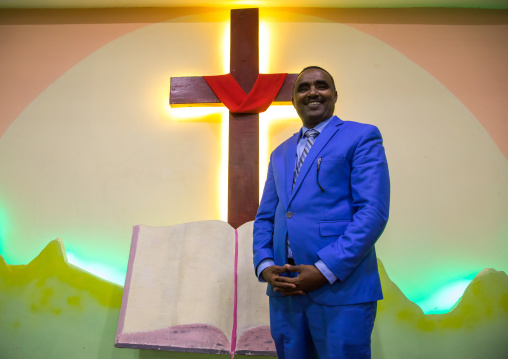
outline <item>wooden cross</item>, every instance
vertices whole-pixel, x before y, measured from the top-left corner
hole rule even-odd
[[[228,222],[235,228],[255,218],[259,202],[259,114],[243,114],[229,112],[229,150],[228,173]],[[246,93],[250,93],[259,73],[259,13],[257,9],[248,9],[231,10],[230,73]],[[170,88],[170,103],[172,107],[185,105],[189,106],[219,104],[221,103],[205,81],[203,77],[172,77]],[[289,74],[275,100],[277,102],[286,102],[291,101],[293,83],[296,78],[297,74]]]

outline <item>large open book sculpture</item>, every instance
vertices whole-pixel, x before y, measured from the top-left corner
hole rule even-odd
[[[134,226],[134,229],[115,345],[119,347],[152,349],[204,353],[230,354],[275,355],[275,347],[269,332],[268,299],[265,294],[265,285],[257,281],[252,266],[252,222],[247,223],[235,230],[227,223],[220,221],[201,221],[165,227]]]

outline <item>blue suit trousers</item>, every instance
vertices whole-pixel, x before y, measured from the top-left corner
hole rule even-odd
[[[314,303],[310,297],[306,296],[296,296],[270,297],[270,325],[277,352],[279,359],[371,359],[371,338],[377,307],[377,302],[372,302],[348,305],[328,306]]]

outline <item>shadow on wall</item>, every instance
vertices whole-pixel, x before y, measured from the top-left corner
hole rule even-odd
[[[114,344],[122,295],[122,287],[103,280],[68,263],[62,240],[54,240],[28,265],[8,265],[0,256],[0,351],[3,357],[11,359],[40,358],[66,359],[115,358],[149,359],[154,358],[227,358],[227,355],[200,354],[114,348]],[[463,296],[451,311],[445,314],[425,315],[417,305],[407,299],[399,289],[389,278],[382,264],[378,261],[385,299],[379,302],[378,313],[372,340],[373,358],[382,359],[475,358],[504,359],[508,356],[508,276],[504,272],[487,269],[478,274],[465,291]]]

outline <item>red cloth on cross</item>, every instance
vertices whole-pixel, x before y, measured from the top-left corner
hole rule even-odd
[[[275,99],[283,84],[288,73],[278,73],[276,74],[259,74],[251,91],[247,95],[243,90],[231,74],[212,76],[203,76],[205,80],[220,101],[233,113],[260,113],[266,111],[270,105]]]

